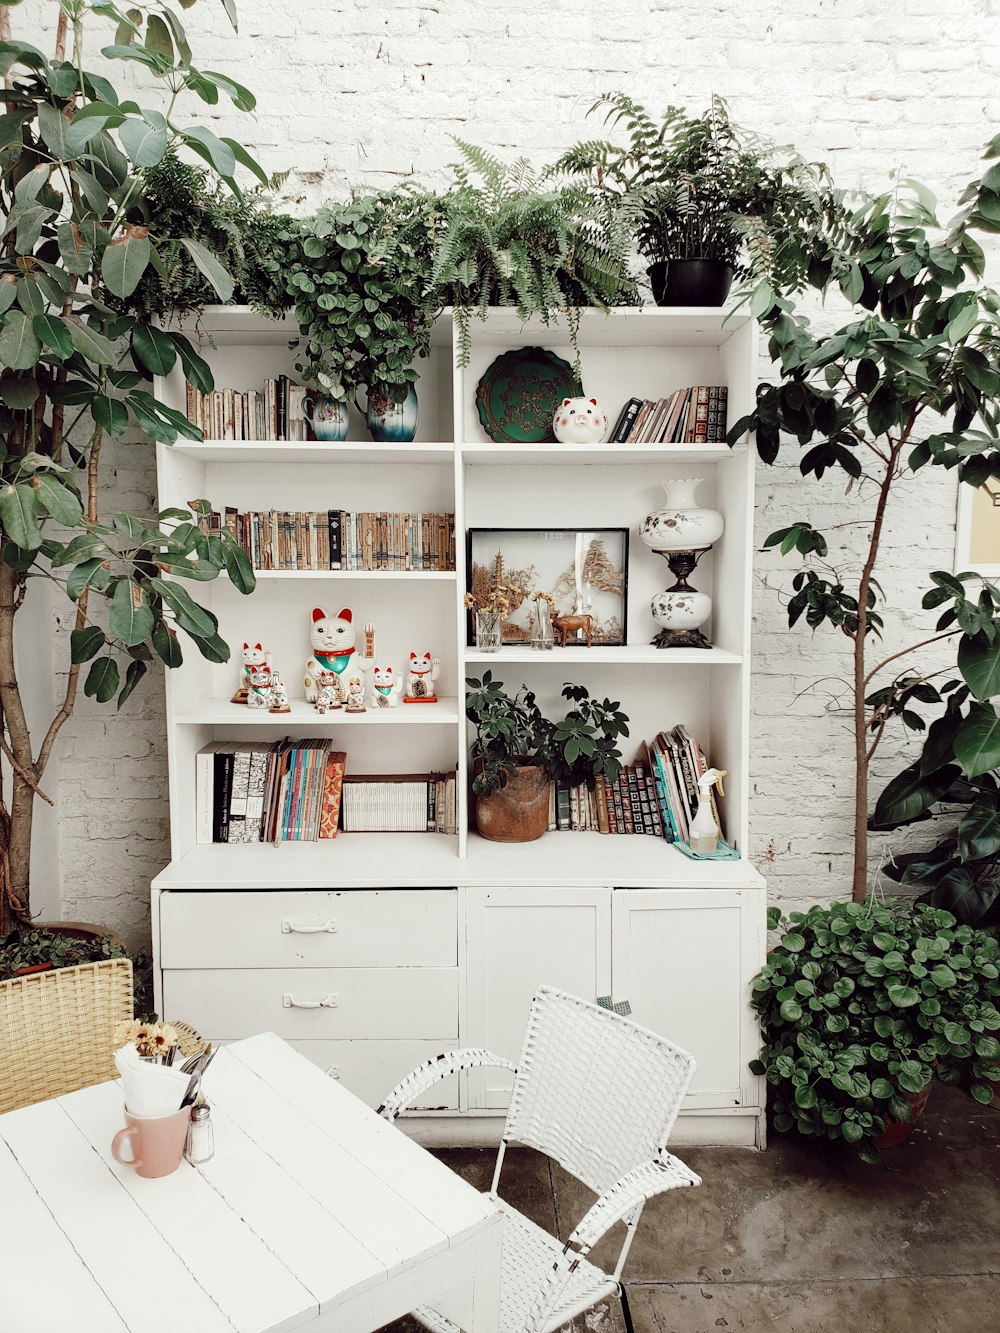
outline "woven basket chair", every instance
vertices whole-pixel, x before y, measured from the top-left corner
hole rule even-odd
[[[115,1025],[133,1016],[132,962],[127,957],[56,969],[0,982],[0,1112],[5,1112],[116,1077],[113,1036]]]
[[[502,1213],[501,1330],[505,1333],[551,1333],[610,1294],[619,1294],[628,1330],[633,1328],[621,1274],[646,1199],[676,1187],[700,1185],[701,1180],[665,1148],[695,1068],[693,1056],[629,1019],[549,987],[541,987],[533,998],[518,1066],[481,1048],[454,1051],[422,1064],[394,1088],[378,1112],[392,1121],[426,1089],[457,1071],[489,1065],[514,1071],[513,1090],[490,1191]],[[555,1160],[599,1196],[564,1245],[496,1196],[506,1147],[511,1141],[535,1148]],[[625,1239],[613,1274],[608,1275],[585,1258],[598,1240],[619,1220],[626,1224]],[[457,1325],[429,1308],[412,1312],[424,1326],[439,1333],[457,1333]]]

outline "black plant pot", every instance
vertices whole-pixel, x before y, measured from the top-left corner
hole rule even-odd
[[[723,260],[692,258],[657,262],[649,267],[648,271],[655,303],[662,306],[721,306],[728,296],[734,276],[733,266]]]

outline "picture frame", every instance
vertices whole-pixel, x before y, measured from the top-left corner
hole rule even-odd
[[[959,483],[955,564],[954,573],[974,572],[987,579],[1000,579],[1000,483],[988,482],[985,486],[975,487],[963,483]]]
[[[627,642],[627,610],[629,529],[624,527],[590,528],[469,528],[466,536],[466,588],[480,604],[500,579],[508,587],[512,608],[502,626],[501,645],[529,645],[532,607],[531,593],[546,593],[554,599],[554,612],[569,615],[582,611],[591,616],[591,646],[625,646]],[[572,630],[566,646],[587,646],[584,630]],[[466,640],[471,647],[475,644],[475,615],[470,609]]]

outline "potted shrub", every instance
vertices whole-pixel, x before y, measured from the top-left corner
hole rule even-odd
[[[617,738],[628,735],[628,720],[615,701],[592,699],[586,687],[566,683],[561,694],[574,705],[558,723],[544,717],[532,692],[522,685],[514,696],[508,695],[487,669],[481,679],[467,678],[467,715],[477,730],[472,746],[477,831],[486,839],[510,843],[537,840],[547,829],[551,779],[571,788],[586,784],[592,791],[599,774],[614,782],[620,772],[622,756],[616,745]]]
[[[555,179],[553,171],[538,173],[522,158],[510,166],[477,146],[457,141],[463,161],[453,166],[454,181],[444,198],[444,219],[435,245],[432,278],[442,303],[453,306],[458,323],[461,364],[468,365],[470,320],[474,314],[485,319],[491,306],[514,306],[524,322],[536,315],[548,324],[564,313],[579,372],[578,308],[638,304],[638,293],[628,271],[632,226],[632,214],[620,204],[591,190],[585,183]]]
[[[375,439],[412,439],[416,429],[416,361],[429,354],[431,330],[440,302],[431,284],[432,253],[441,218],[441,200],[410,185],[324,206],[314,215],[288,225],[279,235],[268,265],[289,294],[301,334],[296,369],[328,404],[341,404],[342,433],[331,438],[345,438],[348,402],[355,400]],[[368,393],[364,407],[356,398],[362,387]]]
[[[214,663],[229,658],[216,618],[191,598],[183,580],[207,581],[225,570],[243,592],[253,588],[253,576],[243,551],[225,534],[206,538],[191,511],[167,511],[150,519],[103,511],[109,472],[105,442],[137,427],[164,444],[201,434],[183,415],[154,400],[147,382],[178,364],[201,390],[213,387],[209,369],[186,338],[121,310],[150,267],[157,267],[162,236],[127,219],[142,189],[142,173],[182,143],[234,191],[238,163],[264,174],[240,145],[174,114],[174,105],[185,91],[213,106],[222,92],[243,110],[253,107],[253,96],[226,76],[196,69],[175,8],[159,4],[124,14],[101,4],[59,4],[53,58],[10,36],[10,8],[0,8],[0,51],[8,112],[0,173],[8,237],[0,265],[0,595],[0,746],[11,771],[0,800],[0,939],[30,922],[29,886],[34,800],[47,799],[44,774],[79,693],[122,707],[156,660],[171,668],[181,662],[180,630]],[[31,732],[19,681],[33,663],[20,631],[24,603],[44,580],[67,596],[71,631],[53,716]],[[109,80],[80,64],[88,26],[107,24],[107,71],[129,61],[169,88],[168,113],[120,99]],[[231,278],[207,246],[191,236],[179,239],[223,301],[231,294]]]
[[[580,175],[597,195],[629,209],[636,219],[636,245],[646,264],[655,302],[664,305],[723,305],[735,276],[768,275],[780,286],[790,237],[811,226],[822,212],[817,184],[825,169],[810,167],[791,150],[781,149],[731,123],[726,104],[715,96],[704,115],[695,118],[670,105],[659,120],[623,93],[604,94],[589,111],[606,108],[606,123],[624,126],[629,138],[624,146],[603,140],[581,142],[569,150],[556,163],[556,169]]]
[[[951,914],[924,904],[899,900],[880,905],[871,900],[867,904],[839,903],[781,917],[776,908],[769,911],[769,926],[784,932],[753,984],[752,1007],[761,1017],[762,1055],[750,1065],[771,1084],[774,1129],[839,1140],[853,1146],[865,1162],[877,1162],[879,1149],[903,1137],[894,1127],[911,1125],[933,1079],[954,1084],[967,1069],[982,1078],[970,1088],[975,1099],[988,1104],[1000,1072],[987,1063],[1000,1055],[1000,1043],[993,1034],[1000,1026],[1000,945],[988,934],[957,923]]]

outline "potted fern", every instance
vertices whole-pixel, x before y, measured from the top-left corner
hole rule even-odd
[[[807,166],[798,155],[734,125],[723,100],[715,96],[705,114],[695,118],[669,105],[659,120],[623,93],[604,94],[590,110],[606,109],[606,122],[626,129],[626,144],[597,139],[576,144],[555,165],[585,182],[596,197],[605,199],[610,209],[627,208],[636,216],[636,246],[646,262],[654,299],[660,305],[723,305],[735,276],[768,276],[781,287],[790,237],[811,226],[822,210],[817,184],[824,170]]]

